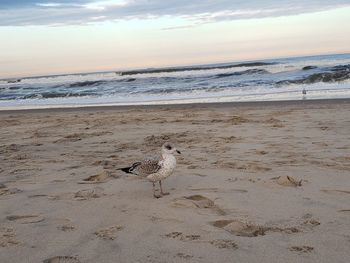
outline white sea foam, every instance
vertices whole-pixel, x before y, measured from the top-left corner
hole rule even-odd
[[[84,107],[102,105],[144,105],[213,102],[250,101],[261,101],[305,99],[301,93],[302,89],[307,89],[306,99],[350,98],[350,54],[341,55],[294,58],[274,60],[267,60],[259,66],[235,66],[228,68],[226,64],[211,65],[206,69],[187,70],[182,71],[178,67],[176,72],[170,72],[166,70],[159,72],[138,71],[134,74],[119,75],[113,72],[39,77],[35,78],[24,78],[18,82],[9,83],[5,80],[0,81],[0,109],[20,109],[64,107]],[[316,66],[309,70],[302,70],[306,66]]]

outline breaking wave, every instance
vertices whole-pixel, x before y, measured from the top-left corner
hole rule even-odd
[[[31,105],[69,102],[74,104],[84,100],[90,103],[98,103],[103,98],[113,102],[120,103],[127,101],[137,102],[155,100],[182,100],[198,98],[232,96],[241,99],[249,98],[254,100],[261,98],[268,99],[279,98],[283,95],[285,99],[301,95],[302,88],[308,90],[308,98],[315,94],[319,97],[326,98],[336,93],[340,96],[347,96],[350,92],[350,54],[294,58],[250,62],[218,64],[198,66],[135,70],[119,72],[112,72],[68,75],[33,77],[18,79],[0,79],[0,107],[15,104]]]

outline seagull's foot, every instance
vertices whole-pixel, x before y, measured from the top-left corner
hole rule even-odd
[[[153,196],[158,199],[162,197],[162,195],[154,193],[154,195]]]
[[[169,195],[169,192],[163,192],[162,185],[162,183],[163,182],[159,181],[160,191],[161,195]]]

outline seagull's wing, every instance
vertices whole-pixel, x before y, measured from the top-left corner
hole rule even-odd
[[[162,157],[160,156],[155,156],[153,157],[148,157],[146,158],[142,161],[138,163],[137,164],[133,170],[133,174],[134,173],[141,176],[147,176],[151,174],[153,174],[159,171],[162,167]]]

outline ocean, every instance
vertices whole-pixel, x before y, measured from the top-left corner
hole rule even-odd
[[[179,67],[159,68],[152,68],[136,70],[47,76],[27,77],[16,79],[0,79],[0,109],[22,109],[68,107],[81,107],[105,105],[143,105],[214,102],[269,101],[345,98],[350,98],[350,54],[338,54],[334,55],[327,55],[276,59]]]

